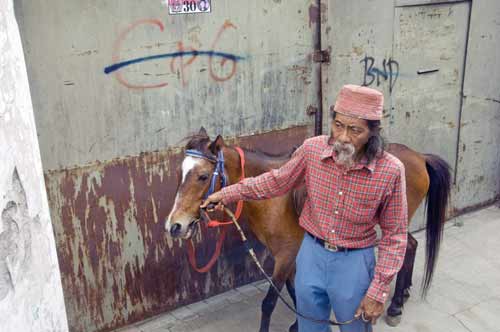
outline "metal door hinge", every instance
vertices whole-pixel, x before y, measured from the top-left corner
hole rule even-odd
[[[306,114],[310,116],[314,115],[318,112],[318,108],[312,105],[309,105],[306,110]]]
[[[330,63],[330,50],[315,50],[313,54],[313,61],[317,63]]]

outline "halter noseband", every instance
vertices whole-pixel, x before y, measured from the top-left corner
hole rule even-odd
[[[210,195],[215,192],[216,182],[217,184],[217,179],[220,175],[221,188],[224,188],[228,183],[226,174],[224,169],[224,165],[225,165],[223,152],[221,149],[218,153],[216,158],[207,155],[200,151],[190,149],[192,150],[186,150],[185,155],[191,157],[205,159],[216,164],[215,168],[211,178],[210,185],[209,189],[203,198],[206,199]]]

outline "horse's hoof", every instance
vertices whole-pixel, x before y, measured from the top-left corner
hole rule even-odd
[[[290,332],[298,332],[298,322],[296,321],[290,326],[289,331]]]
[[[393,316],[387,315],[386,314],[385,319],[387,324],[392,327],[395,327],[399,325],[401,321],[402,315]]]

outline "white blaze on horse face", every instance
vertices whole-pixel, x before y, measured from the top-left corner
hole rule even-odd
[[[189,156],[188,156],[183,160],[182,167],[182,177],[181,184],[184,183],[188,173],[201,161],[200,159]],[[181,193],[177,192],[173,207],[167,219],[167,223],[166,226],[167,230],[169,229],[172,221],[172,217],[174,212],[176,211],[178,203],[180,200],[180,194]]]
[[[186,177],[190,170],[194,168],[197,164],[199,164],[201,160],[198,158],[187,156],[184,160],[182,164],[182,180],[181,184],[185,182]]]

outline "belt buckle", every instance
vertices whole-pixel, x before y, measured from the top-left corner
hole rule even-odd
[[[330,251],[335,252],[339,251],[339,248],[335,245],[333,245],[329,243],[325,242],[324,245],[325,248]]]

